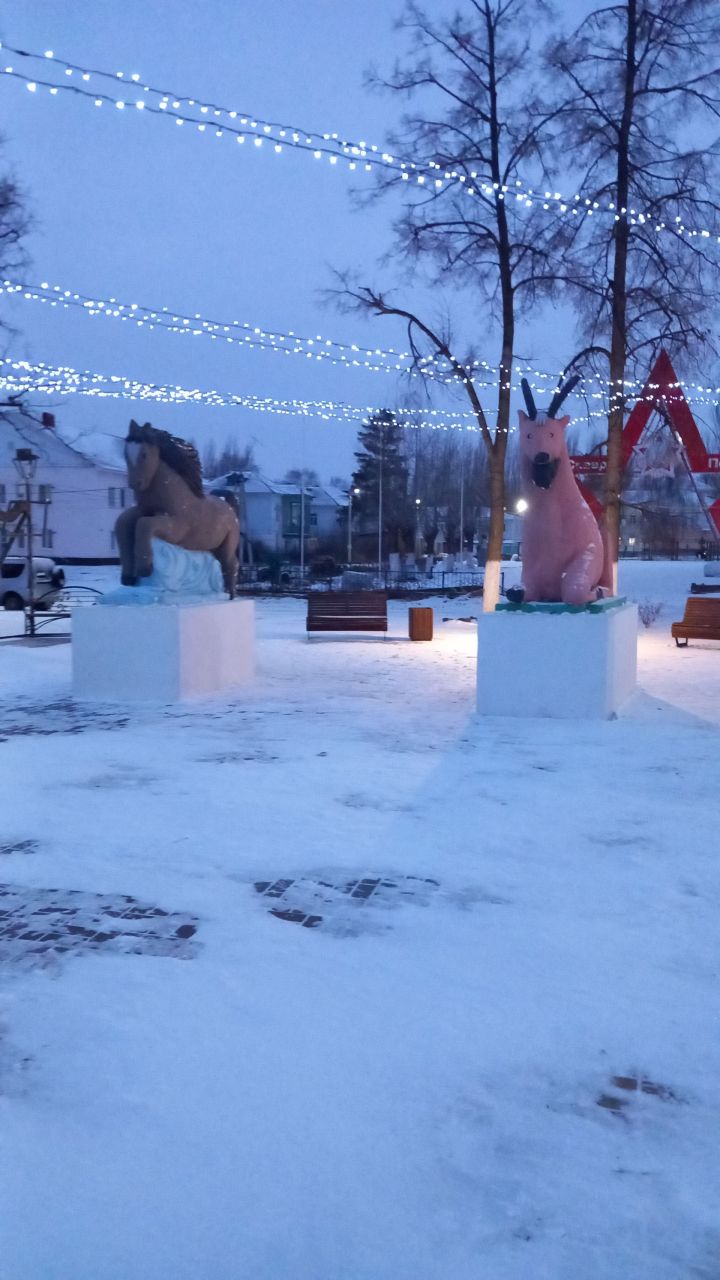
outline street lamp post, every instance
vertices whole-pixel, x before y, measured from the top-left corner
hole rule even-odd
[[[382,580],[383,529],[383,472],[384,450],[384,434],[381,434],[381,445],[379,461],[378,486],[378,577]]]
[[[416,559],[420,554],[420,541],[419,522],[421,503],[422,499],[416,496],[415,503],[415,553]]]
[[[305,471],[303,467],[301,472],[300,495],[301,502],[300,507],[300,580],[301,590],[304,584],[305,568]]]
[[[460,562],[464,565],[464,473],[465,455],[464,440],[461,440],[461,449],[460,460],[461,464],[460,477]]]
[[[27,537],[27,565],[28,597],[29,601],[27,614],[29,635],[35,637],[35,603],[33,551],[32,502],[31,482],[34,477],[39,457],[29,448],[16,449],[14,462],[16,470],[24,483],[26,511]]]
[[[348,568],[352,562],[352,514],[353,496],[359,496],[361,491],[358,487],[351,487],[348,492],[348,531],[347,554]]]

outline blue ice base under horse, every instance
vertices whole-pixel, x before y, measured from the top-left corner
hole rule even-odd
[[[134,586],[121,586],[103,596],[100,604],[113,606],[218,602],[226,597],[221,566],[215,556],[208,552],[190,551],[157,538],[152,538],[153,572]]]
[[[621,606],[626,603],[626,597],[613,596],[579,605],[568,604],[561,602],[552,602],[532,601],[516,603],[509,601],[504,601],[495,605],[496,612],[511,612],[561,614],[574,614],[581,613],[600,614]]]

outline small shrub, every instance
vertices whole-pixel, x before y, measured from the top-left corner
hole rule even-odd
[[[641,622],[645,628],[649,628],[658,618],[662,610],[662,603],[658,602],[644,601],[638,604],[638,611]]]

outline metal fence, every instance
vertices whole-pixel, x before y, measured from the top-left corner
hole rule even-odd
[[[298,566],[291,566],[272,573],[261,568],[240,570],[238,585],[241,592],[264,594],[294,594],[311,592],[383,590],[391,594],[414,594],[423,595],[453,591],[472,591],[482,595],[484,579],[484,571],[447,570],[428,574],[423,572],[406,570],[397,571],[355,568],[331,575],[323,576],[315,574],[308,570],[302,575]],[[501,590],[504,590],[504,574],[501,570]]]

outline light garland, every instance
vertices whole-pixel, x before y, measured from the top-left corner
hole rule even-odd
[[[618,208],[613,200],[595,200],[577,193],[571,198],[557,191],[538,192],[518,178],[512,185],[486,181],[475,169],[466,174],[428,159],[420,162],[399,158],[374,143],[345,141],[337,132],[305,130],[297,126],[262,120],[252,114],[143,84],[140,74],[93,69],[56,57],[51,49],[42,54],[0,42],[0,47],[22,58],[58,66],[70,80],[75,76],[84,83],[53,82],[24,75],[11,65],[0,66],[0,72],[24,83],[31,93],[45,87],[52,96],[68,91],[94,101],[96,107],[108,103],[120,111],[136,109],[173,118],[178,125],[188,124],[205,133],[208,129],[220,138],[228,134],[243,142],[250,137],[258,148],[267,140],[278,154],[288,147],[311,152],[317,160],[326,157],[331,165],[346,161],[350,170],[370,171],[376,168],[398,171],[401,180],[412,181],[433,193],[456,185],[468,196],[495,201],[515,202],[520,208],[538,207],[570,217],[612,216],[615,222],[626,221],[629,225],[646,226],[657,233],[666,232],[685,240],[698,239],[720,244],[720,234],[715,230],[687,227],[679,215],[670,224],[656,219],[651,213],[631,207]],[[94,78],[125,84],[133,93],[142,92],[150,97],[118,99],[109,94],[82,88]],[[184,105],[195,115],[180,112]]]
[[[288,400],[182,387],[178,385],[150,384],[118,375],[76,370],[70,367],[0,359],[0,388],[17,397],[29,393],[52,396],[74,394],[105,399],[125,399],[182,405],[193,404],[208,407],[233,407],[292,417],[310,417],[322,420],[358,424],[377,414],[387,412],[387,407],[359,406],[331,400]],[[391,411],[403,428],[480,432],[476,417],[472,411],[451,411],[438,409],[397,407]],[[606,410],[586,410],[584,418],[606,418]],[[654,403],[654,395],[639,398]],[[507,432],[514,433],[518,428],[510,425]],[[714,403],[700,399],[696,403]]]
[[[293,400],[245,395],[171,385],[150,384],[118,375],[76,370],[70,367],[0,359],[0,388],[15,396],[29,393],[45,395],[78,395],[114,399],[126,399],[185,405],[194,404],[209,407],[235,407],[285,416],[315,417],[325,421],[333,420],[357,423],[386,409],[370,406],[357,406],[331,400]],[[478,431],[475,416],[469,412],[456,413],[452,421],[442,420],[447,411],[435,409],[399,408],[392,411],[403,427],[429,427],[433,429]]]
[[[422,376],[409,364],[413,359],[411,352],[396,352],[392,349],[368,348],[336,341],[318,334],[313,337],[300,336],[291,331],[281,333],[265,330],[256,325],[236,320],[225,322],[207,319],[198,314],[190,315],[172,312],[167,306],[158,311],[142,304],[122,302],[115,298],[94,298],[46,282],[36,285],[5,279],[0,282],[0,293],[63,308],[78,308],[88,315],[129,321],[142,328],[159,329],[189,336],[201,336],[254,349],[263,349],[331,363],[353,369],[364,368],[374,372],[406,372],[414,376]],[[438,359],[432,355],[425,363],[435,363]]]
[[[431,366],[439,364],[444,358],[432,355],[420,361],[422,369],[412,369],[406,362],[413,358],[410,352],[398,352],[393,349],[366,348],[317,335],[313,338],[297,335],[291,330],[285,333],[265,330],[248,322],[234,320],[223,322],[207,319],[196,313],[191,316],[163,308],[159,311],[137,303],[121,302],[114,297],[99,300],[43,281],[39,286],[5,279],[0,282],[0,293],[63,308],[76,307],[88,315],[128,321],[151,331],[158,329],[188,336],[203,336],[250,348],[324,361],[350,369],[364,368],[372,372],[399,372],[415,377],[429,377],[441,384],[456,385],[460,380],[455,372],[440,376]],[[610,393],[612,384],[592,375],[583,377],[583,390],[579,393],[587,398],[602,399],[606,394],[610,402],[617,398],[632,396],[644,385],[635,379],[623,379],[619,391]],[[516,364],[514,375],[540,380],[532,383],[532,389],[542,394],[557,386],[564,376]],[[720,388],[679,380],[672,386],[694,395],[720,396]],[[498,375],[499,369],[482,360],[475,360],[462,366],[471,375],[481,368],[485,375]],[[497,384],[472,378],[475,385],[484,389]],[[600,390],[591,391],[590,383],[598,384]],[[367,356],[389,363],[373,363]]]

